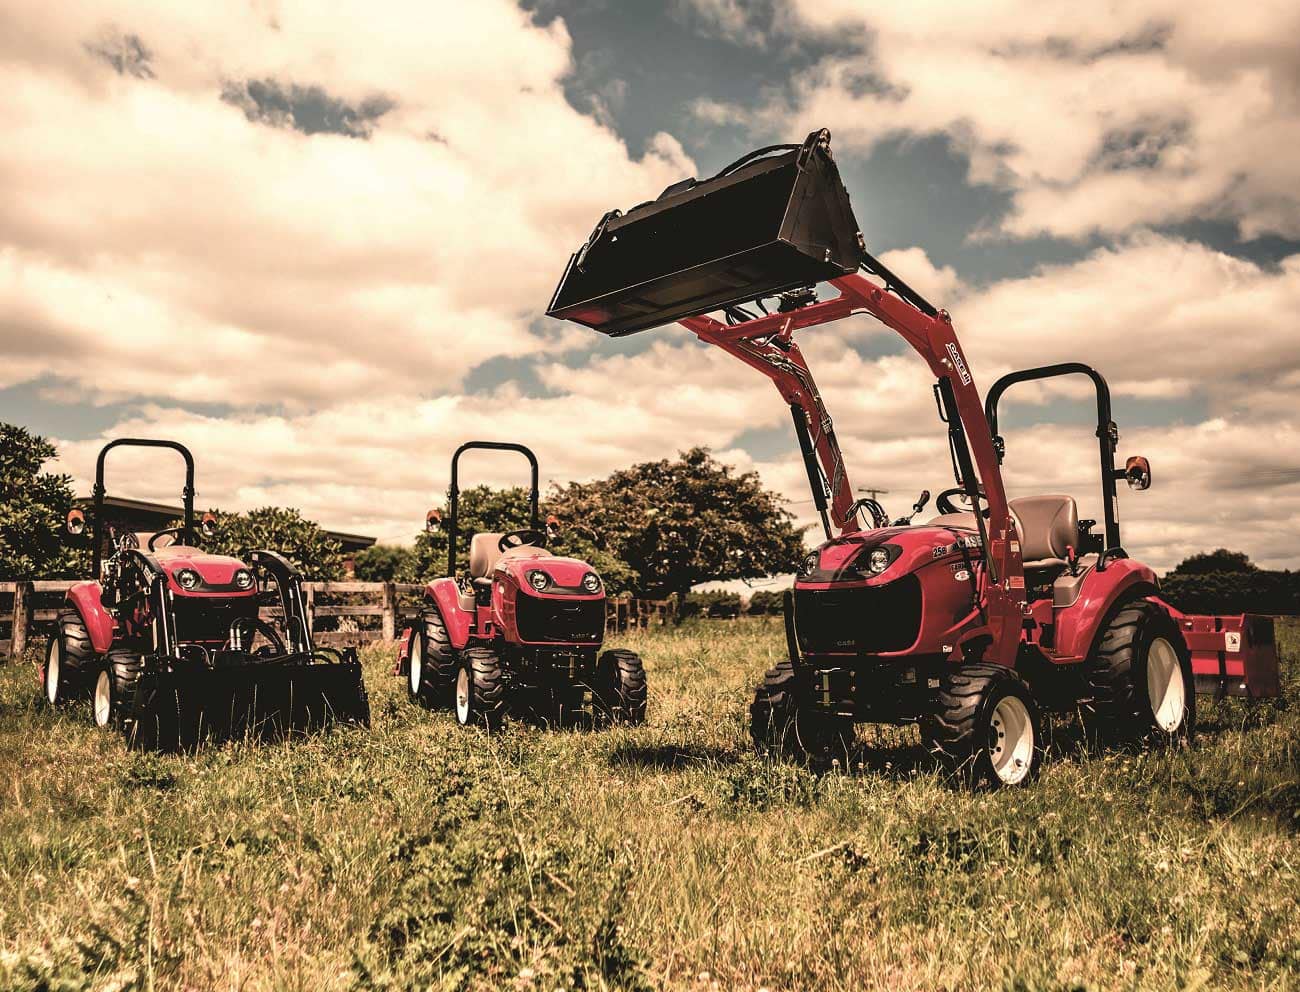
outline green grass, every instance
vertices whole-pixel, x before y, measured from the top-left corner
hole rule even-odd
[[[745,715],[753,682],[784,650],[779,620],[708,624],[620,639],[645,655],[652,685],[649,725],[598,733],[513,727],[494,739],[408,705],[383,653],[366,657],[375,726],[272,747],[232,746],[185,758],[134,754],[91,729],[85,707],[53,715],[39,707],[31,665],[0,667],[0,989],[474,989],[1286,989],[1300,987],[1300,711],[1285,704],[1204,706],[1199,747],[1180,754],[1055,755],[1031,790],[973,794],[949,788],[894,731],[863,749],[846,773],[761,761],[748,752]],[[1300,636],[1283,634],[1289,697],[1295,699]]]

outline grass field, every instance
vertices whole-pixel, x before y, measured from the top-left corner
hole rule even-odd
[[[1203,705],[1199,747],[1180,754],[1086,756],[1066,746],[1031,790],[976,795],[948,788],[901,737],[871,738],[848,768],[819,772],[751,756],[744,717],[753,683],[784,647],[779,621],[713,622],[620,639],[645,655],[652,685],[649,725],[598,733],[513,727],[497,737],[459,730],[450,716],[412,709],[385,653],[367,655],[375,726],[272,747],[232,746],[188,758],[127,754],[118,739],[93,732],[85,707],[54,715],[40,708],[31,665],[9,664],[0,677],[0,989],[745,989],[1300,989],[1300,707]],[[1300,633],[1283,631],[1288,696],[1296,700]]]

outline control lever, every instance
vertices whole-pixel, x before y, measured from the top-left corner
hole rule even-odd
[[[913,518],[922,511],[929,501],[931,494],[928,489],[922,491],[912,509],[912,511],[909,515],[899,518],[894,521],[893,526],[906,526],[911,524]]]

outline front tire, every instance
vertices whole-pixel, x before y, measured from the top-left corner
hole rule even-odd
[[[113,648],[97,673],[92,692],[92,715],[95,726],[101,729],[114,729],[121,726],[143,667],[143,659],[139,654],[128,649]]]
[[[504,716],[505,706],[505,687],[500,657],[494,649],[483,646],[466,648],[462,654],[456,675],[454,699],[457,721],[462,726],[479,725],[490,731],[498,728]]]
[[[647,706],[647,683],[642,658],[630,650],[616,649],[604,652],[598,660],[597,669],[600,686],[597,701],[601,715],[609,720],[630,725],[639,725],[645,722]]]
[[[928,748],[951,770],[964,776],[973,785],[985,784],[995,787],[1027,785],[1037,777],[1042,759],[1040,711],[1027,685],[1014,671],[1000,666],[968,665],[947,674],[941,684],[935,710],[923,727]]]
[[[1142,599],[1122,607],[1107,624],[1089,666],[1089,681],[1093,699],[1091,706],[1094,737],[1104,742],[1188,743],[1195,732],[1195,688],[1189,653],[1175,619],[1157,604]]]
[[[853,722],[843,717],[816,712],[799,705],[798,679],[792,664],[787,660],[766,672],[762,683],[757,687],[750,709],[750,734],[756,750],[761,754],[775,754],[794,759],[814,759],[843,758],[846,762],[854,744]]]
[[[86,676],[91,669],[94,652],[86,626],[74,608],[64,608],[59,612],[57,628],[47,644],[46,656],[42,671],[42,697],[48,706],[57,707],[73,699],[84,687]]]
[[[453,704],[453,689],[457,676],[457,658],[444,622],[435,608],[423,612],[412,632],[408,659],[407,682],[408,698],[413,702],[431,709],[446,708]]]

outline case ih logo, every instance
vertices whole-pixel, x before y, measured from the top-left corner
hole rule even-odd
[[[954,343],[950,342],[945,346],[954,364],[963,385],[969,385],[971,382],[971,376],[959,351]]]

